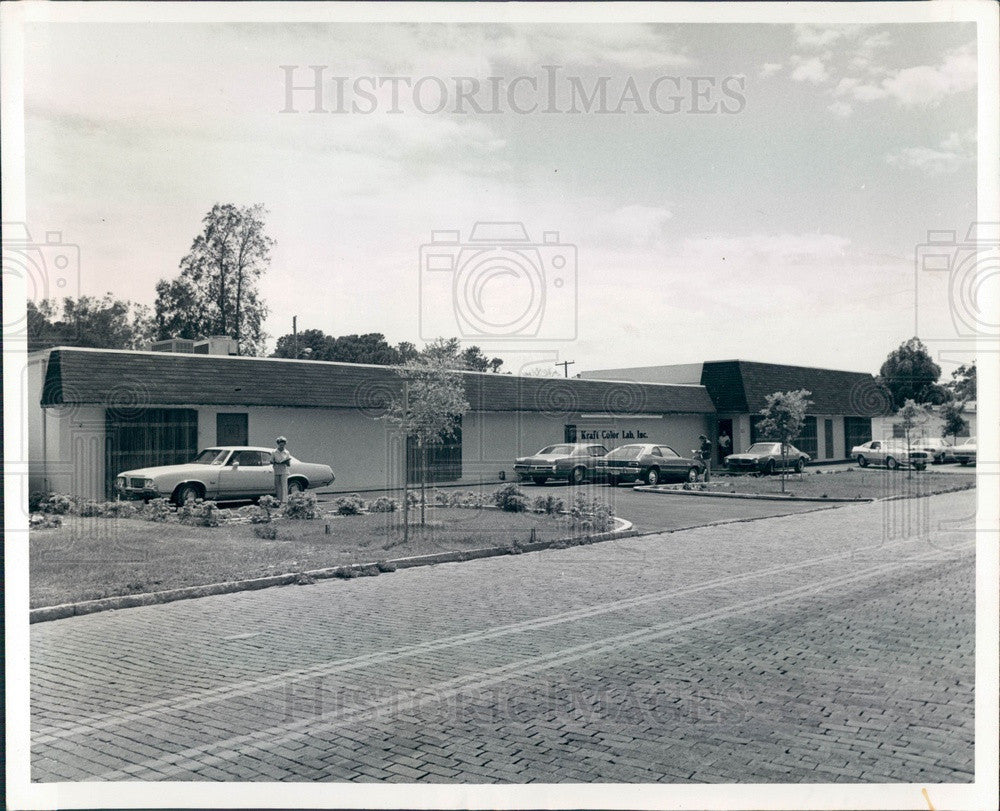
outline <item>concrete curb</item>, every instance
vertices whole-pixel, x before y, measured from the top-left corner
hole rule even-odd
[[[764,500],[790,502],[837,503],[865,503],[877,500],[873,498],[837,498],[803,497],[761,494],[727,493],[688,490],[660,489],[660,485],[648,486],[636,486],[632,489],[641,491],[667,495],[672,495],[755,500]]]
[[[161,591],[118,596],[36,608],[29,611],[29,624],[51,621],[105,611],[145,606],[217,595],[289,585],[315,580],[336,578],[343,570],[352,570],[359,576],[364,576],[363,570],[378,565],[373,561],[251,579],[223,582]],[[505,546],[445,552],[394,559],[386,562],[399,569],[456,562],[580,545],[584,545],[641,534],[633,530],[633,524],[625,519],[615,518],[616,528],[608,532],[577,538],[568,538]]]

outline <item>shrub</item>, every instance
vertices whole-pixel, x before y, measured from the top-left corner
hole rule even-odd
[[[210,527],[217,527],[220,523],[219,509],[214,501],[206,501],[199,498],[194,501],[188,501],[177,510],[177,516],[180,522],[191,525]]]
[[[493,500],[496,506],[503,511],[514,512],[521,512],[526,509],[528,502],[528,498],[521,488],[515,483],[510,483],[497,489],[493,494]]]
[[[35,512],[29,516],[29,529],[40,529],[57,528],[62,525],[62,517],[56,514],[40,513]]]
[[[451,494],[446,491],[439,489],[435,489],[433,496],[434,504],[439,507],[446,507],[450,506],[451,498]]]
[[[376,563],[376,565],[380,572],[384,573],[395,572],[397,568],[395,564],[389,561],[380,561]]]
[[[145,520],[156,522],[165,522],[171,519],[175,513],[174,507],[167,498],[160,497],[152,499],[143,506],[139,512],[139,517]]]
[[[76,505],[75,499],[71,496],[63,494],[48,493],[42,495],[38,503],[38,511],[45,514],[56,515],[66,515],[75,511]]]
[[[256,537],[267,540],[277,540],[277,528],[271,523],[264,523],[253,526],[253,531]]]
[[[455,493],[455,506],[466,508],[480,508],[486,503],[486,499],[481,492],[469,490],[462,493]]]
[[[113,501],[105,502],[103,506],[104,516],[112,518],[130,518],[136,516],[139,511],[139,507],[135,502],[123,500]]]
[[[380,568],[374,564],[369,564],[361,567],[359,571],[360,576],[378,576],[381,572]]]
[[[614,527],[614,511],[612,507],[596,498],[588,499],[584,494],[578,494],[575,499],[570,511],[574,524],[591,532],[606,532]]]
[[[365,506],[365,502],[356,493],[351,495],[338,498],[334,503],[336,514],[345,516],[354,515],[360,515]],[[313,496],[313,502],[315,505],[315,496]]]
[[[551,515],[559,515],[565,508],[565,504],[562,499],[551,495],[546,496],[539,496],[535,498],[532,504],[532,509],[536,512]]]
[[[419,507],[421,502],[419,492],[411,490],[407,494],[407,503],[410,508]]]
[[[296,492],[289,495],[283,507],[282,512],[285,518],[292,519],[302,519],[306,520],[315,518],[319,515],[316,494],[308,492]]]
[[[369,504],[368,509],[370,513],[389,513],[397,511],[400,505],[398,501],[392,498],[384,496],[380,496]]]
[[[333,576],[343,579],[351,579],[357,577],[359,573],[352,567],[348,566],[343,566],[336,569]]]

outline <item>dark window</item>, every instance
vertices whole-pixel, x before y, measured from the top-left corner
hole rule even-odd
[[[905,434],[903,426],[901,423],[893,423],[892,428],[892,434],[893,438],[903,438]]]
[[[178,464],[190,462],[198,452],[197,444],[198,426],[197,412],[192,409],[164,409],[150,408],[120,414],[110,408],[106,412],[106,493],[108,498],[113,497],[113,482],[118,473],[128,470],[153,466]]]
[[[568,424],[564,426],[564,442],[569,443],[577,443],[577,426]]]
[[[800,434],[793,438],[791,443],[804,452],[810,455],[813,459],[817,458],[817,422],[815,417],[806,415]],[[776,437],[763,436],[759,429],[759,424],[765,418],[761,415],[751,416],[751,444],[761,441],[777,441]]]
[[[661,457],[663,456],[659,447],[654,447],[651,451],[651,455]]]
[[[675,458],[679,456],[673,449],[667,446],[661,446],[660,449],[661,452],[664,457]]]
[[[824,424],[825,454],[825,458],[829,459],[833,458],[834,454],[833,423],[833,419],[825,419]]]
[[[462,473],[462,445],[461,418],[455,426],[455,432],[442,442],[425,445],[423,456],[426,460],[427,474],[426,479],[428,483],[455,481],[460,480]],[[407,448],[406,472],[409,483],[420,483],[421,453],[415,439],[407,437]]]
[[[216,413],[216,445],[244,446],[248,444],[248,413]]]
[[[844,419],[845,441],[845,457],[849,456],[853,447],[866,443],[872,440],[872,432],[871,419],[866,417],[856,417],[846,416]]]

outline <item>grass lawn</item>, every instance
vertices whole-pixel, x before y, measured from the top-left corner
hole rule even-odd
[[[843,470],[821,473],[788,474],[785,483],[785,495],[815,498],[882,498],[892,496],[918,496],[964,489],[975,486],[975,474],[945,474],[923,471],[848,468]],[[763,476],[744,475],[739,476],[714,476],[707,488],[712,492],[781,495],[781,475]]]
[[[30,531],[30,602],[35,607],[330,567],[350,563],[364,563],[423,554],[510,545],[515,539],[527,543],[534,529],[537,541],[572,537],[575,529],[568,518],[525,513],[517,514],[490,510],[429,508],[426,527],[411,526],[409,542],[403,544],[400,513],[329,517],[313,520],[276,520],[278,540],[256,538],[252,525],[228,523],[212,528],[129,519],[64,517],[62,527]]]

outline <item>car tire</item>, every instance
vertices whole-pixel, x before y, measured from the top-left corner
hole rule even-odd
[[[773,460],[768,462],[762,470],[763,475],[773,475],[775,470],[775,465]]]
[[[570,484],[578,486],[583,484],[586,477],[586,468],[582,467],[576,467],[571,471],[570,478]]]
[[[178,487],[174,495],[174,500],[177,506],[182,506],[190,500],[196,500],[204,497],[204,492],[202,488],[195,484],[185,484]]]
[[[914,469],[918,471],[923,471],[927,468],[926,464],[914,464]]]
[[[618,487],[620,483],[620,479],[616,476],[609,476],[607,480],[610,487]]]
[[[306,482],[297,478],[289,480],[287,488],[289,494],[300,492],[304,492],[306,488]]]
[[[803,459],[799,458],[796,462],[794,466],[794,472],[801,474],[804,468],[805,464]]]
[[[863,468],[867,467],[869,463],[865,456],[859,454],[856,459],[858,465]]]
[[[886,465],[887,469],[892,470],[896,470],[899,468],[899,464],[897,460],[891,456],[886,457]]]
[[[965,466],[969,465],[969,460],[965,459],[960,459],[962,460],[959,460],[960,465]]]
[[[699,471],[696,467],[692,467],[688,470],[686,478],[688,482],[693,482],[697,481],[699,475]]]
[[[535,485],[540,486],[545,484],[548,478],[545,477],[532,477],[532,480]]]
[[[645,483],[649,486],[654,486],[658,484],[660,477],[658,468],[650,468],[645,475]]]

